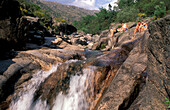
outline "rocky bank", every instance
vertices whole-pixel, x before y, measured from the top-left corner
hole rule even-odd
[[[131,51],[128,58],[127,59],[121,66],[116,74],[117,74],[112,81],[108,89],[104,95],[97,109],[100,110],[123,110],[127,109],[132,110],[143,110],[141,109],[150,110],[164,110],[168,109],[168,105],[165,104],[165,97],[169,98],[170,85],[169,81],[170,75],[168,64],[170,59],[169,58],[169,37],[170,27],[169,29],[170,23],[170,16],[166,16],[165,18],[161,18],[160,20],[153,22],[149,24],[149,32],[146,36],[144,42],[142,41]]]

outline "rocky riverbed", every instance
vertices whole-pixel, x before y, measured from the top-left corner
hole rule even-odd
[[[149,110],[153,109],[166,110],[168,106],[165,103],[165,97],[169,98],[170,83],[169,78],[169,48],[170,16],[167,16],[149,24],[149,29],[140,33],[137,33],[134,38],[133,32],[135,28],[131,26],[135,23],[128,23],[128,31],[115,34],[113,44],[113,48],[108,48],[108,38],[109,30],[102,31],[100,35],[92,35],[81,32],[68,35],[48,37],[44,36],[45,34],[38,35],[28,30],[35,24],[38,22],[36,18],[25,16],[20,19],[17,23],[20,21],[25,20],[29,23],[30,28],[26,29],[29,34],[34,34],[34,38],[30,38],[30,42],[24,41],[26,43],[24,51],[15,51],[16,48],[8,53],[9,56],[0,61],[0,109],[3,110],[7,109],[14,110],[70,110],[96,110],[124,110],[128,109],[132,110],[137,109],[144,109]],[[18,44],[20,40],[16,40],[16,44]],[[115,26],[119,24],[113,24],[110,26]],[[22,29],[22,26],[17,28]],[[9,20],[5,19],[7,23]],[[10,23],[14,24],[11,20]]]

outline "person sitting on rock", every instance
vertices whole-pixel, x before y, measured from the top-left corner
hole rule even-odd
[[[114,34],[120,31],[117,30],[119,29],[111,28],[110,31],[111,36],[113,37]]]
[[[143,30],[147,30],[147,26],[148,28],[147,23],[143,22],[142,21],[142,26],[140,30],[143,31]]]
[[[122,30],[124,33],[127,29],[128,31],[127,24],[126,23],[122,23]]]
[[[134,34],[136,34],[136,32],[140,32],[140,28],[139,28],[141,24],[140,20],[137,24],[135,31],[134,29]]]
[[[122,23],[122,27],[117,29],[118,32],[122,32],[120,31],[126,32],[124,31],[128,30],[127,25],[126,23]]]
[[[108,36],[109,37],[108,42],[108,46],[105,48],[109,49],[113,48],[113,41],[114,37],[113,39],[114,34],[118,32],[117,29],[113,28],[111,28]]]
[[[139,32],[143,31],[142,30],[142,29],[144,22],[142,21],[139,27]]]
[[[115,29],[111,28],[110,30],[109,39],[108,43],[111,48],[113,40],[114,33],[117,31]]]
[[[115,31],[112,27],[110,30],[110,37],[113,37]]]

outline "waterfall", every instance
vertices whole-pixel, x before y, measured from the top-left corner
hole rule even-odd
[[[94,71],[95,67],[91,66],[90,67],[83,69],[81,74],[79,73],[73,76],[71,76],[71,78],[69,86],[68,94],[64,94],[61,92],[57,95],[53,104],[52,110],[85,110],[89,109],[89,97],[93,95],[93,87]],[[42,71],[42,70],[38,72],[34,75],[29,84],[24,87],[24,91],[17,94],[17,99],[13,100],[11,104],[10,105],[10,109],[13,110],[49,110],[50,108],[46,100],[44,101],[43,102],[40,98],[34,105],[33,102],[34,94],[37,89],[40,85],[51,73],[55,72],[60,64],[59,64],[52,66],[52,68],[48,71]],[[67,63],[75,62],[78,60],[72,60],[70,61],[64,63]],[[86,90],[90,88],[90,91]]]
[[[67,95],[63,95],[62,92],[56,97],[56,102],[55,100],[54,106],[52,110],[88,110],[89,106],[88,100],[87,100],[89,97],[87,89],[90,85],[91,87],[90,86],[91,90],[93,88],[93,84],[92,81],[94,78],[94,68],[96,67],[92,67],[92,66],[87,69],[85,69],[84,68],[83,73],[82,75],[78,75],[78,74],[72,77],[70,83],[70,89]],[[91,95],[93,95],[93,90],[90,91]]]
[[[21,91],[18,95],[20,96],[17,96],[17,99],[12,101],[12,103],[10,105],[10,109],[13,110],[31,110],[31,105],[33,101],[34,94],[37,89],[41,83],[43,81],[52,73],[56,71],[59,64],[57,64],[53,66],[52,67],[49,71],[42,71],[42,70],[33,75],[33,77],[30,82],[29,84],[24,86],[24,91]],[[44,105],[46,105],[45,102]]]

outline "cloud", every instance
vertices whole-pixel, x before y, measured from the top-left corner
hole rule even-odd
[[[70,4],[73,5],[84,8],[92,10],[98,10],[98,9],[95,5],[96,0],[76,0],[72,3]]]
[[[118,5],[114,3],[118,1],[116,0],[107,0],[103,3],[105,4],[101,3],[100,4],[99,2],[98,7],[102,7],[108,9],[108,5],[111,4],[112,6],[113,7]]]
[[[112,6],[116,5],[114,3],[118,1],[116,0],[45,0],[48,1],[52,1],[64,4],[78,6],[76,7],[81,7],[87,9],[93,10],[97,10],[102,7],[108,9],[109,2]]]

